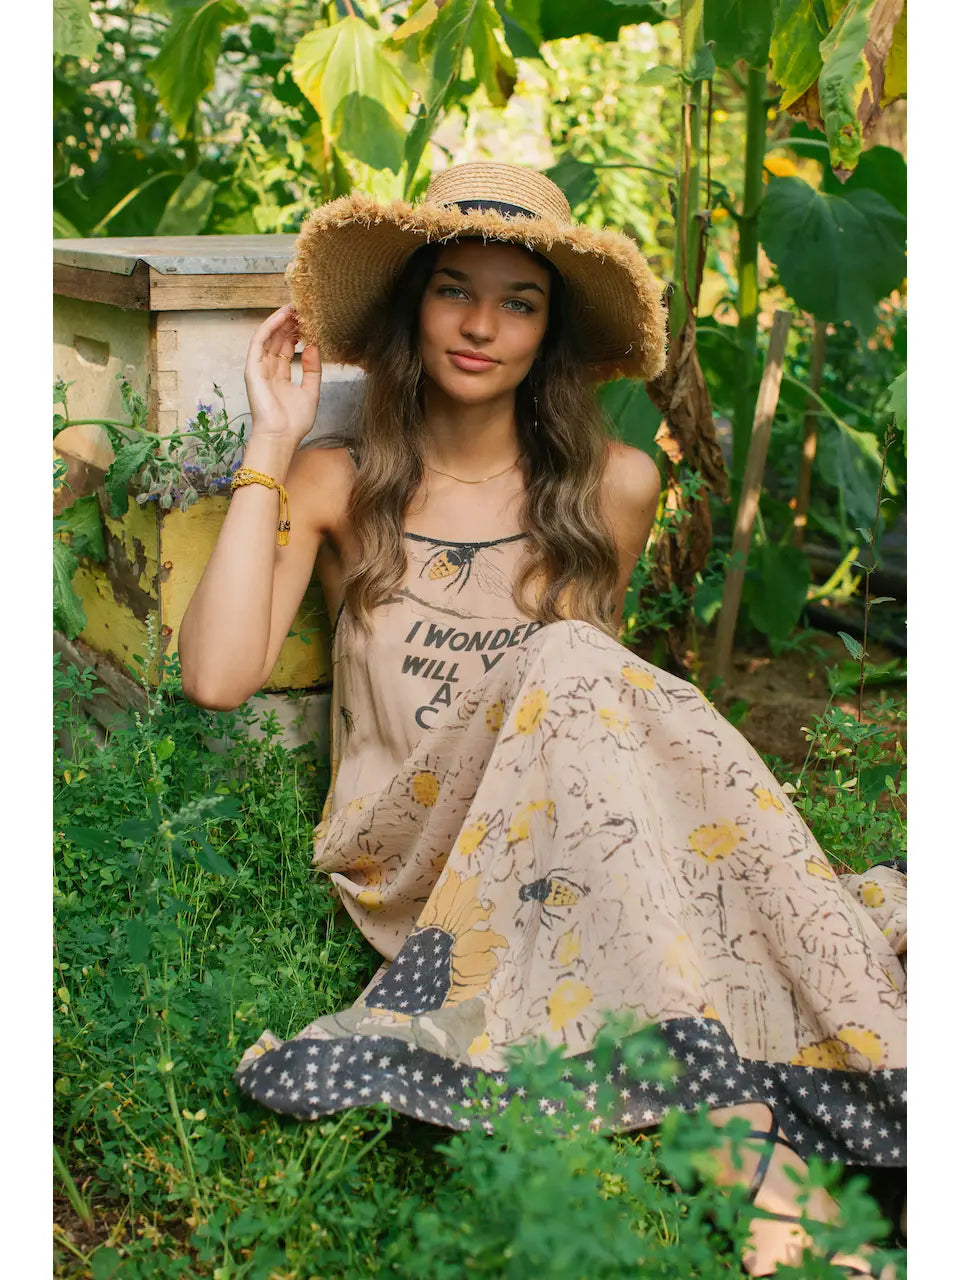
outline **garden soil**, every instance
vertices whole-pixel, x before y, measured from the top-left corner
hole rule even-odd
[[[804,631],[799,646],[773,658],[768,650],[736,650],[733,655],[730,680],[722,692],[711,696],[722,713],[735,719],[737,727],[757,751],[766,756],[774,756],[798,770],[803,764],[809,747],[802,730],[824,713],[830,694],[827,672],[830,667],[842,667],[852,660],[838,636],[829,633]],[[867,686],[864,696],[865,718],[872,718],[873,708],[880,695],[903,697],[906,686],[903,681],[882,687]],[[696,655],[692,650],[686,655],[692,671],[699,665],[708,670],[712,654],[712,638],[703,641]],[[869,649],[871,663],[882,666],[895,660],[898,654],[872,642]],[[852,693],[836,697],[834,705],[856,716],[857,710],[856,690]],[[746,709],[741,718],[731,715],[745,703]]]

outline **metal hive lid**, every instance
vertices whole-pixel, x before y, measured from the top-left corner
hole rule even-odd
[[[265,234],[261,235],[226,235],[155,237],[104,237],[54,240],[54,264],[122,275],[131,275],[140,261],[163,274],[190,275],[282,274],[291,258],[296,235]]]

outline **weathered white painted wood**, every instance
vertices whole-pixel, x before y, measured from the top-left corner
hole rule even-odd
[[[126,419],[116,379],[118,373],[125,373],[136,387],[145,388],[150,366],[150,321],[147,313],[121,310],[108,305],[55,296],[53,311],[54,347],[54,376],[73,383],[68,392],[70,417],[81,420],[93,418]],[[102,468],[108,466],[113,456],[106,433],[98,426],[76,426],[58,436],[58,448],[81,461]]]
[[[251,335],[270,312],[237,310],[233,311],[158,312],[155,318],[155,346],[158,429],[162,435],[187,428],[187,421],[196,414],[198,403],[217,405],[214,383],[223,391],[227,412],[238,431],[242,420],[249,434],[250,420],[242,372]],[[319,411],[308,439],[312,440],[345,429],[362,392],[363,372],[352,366],[324,364]],[[294,378],[299,378],[299,361],[295,359]]]

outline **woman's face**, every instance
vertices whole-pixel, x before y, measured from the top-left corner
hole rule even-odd
[[[441,248],[420,305],[420,339],[422,364],[428,380],[456,401],[479,404],[513,392],[527,374],[547,330],[551,274],[526,251],[512,245],[469,241]]]

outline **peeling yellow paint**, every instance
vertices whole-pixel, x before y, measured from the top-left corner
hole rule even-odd
[[[83,563],[74,578],[74,587],[83,602],[88,621],[81,638],[95,649],[114,658],[123,667],[134,666],[133,657],[147,652],[147,616],[154,615],[162,651],[171,656],[176,650],[181,620],[209,559],[227,509],[227,499],[219,496],[203,497],[187,511],[160,512],[154,503],[141,507],[133,501],[124,517],[104,519],[111,552],[110,564]],[[330,681],[330,629],[319,587],[312,584],[304,598],[266,689],[310,689]],[[156,670],[150,672],[151,681],[156,682]]]
[[[176,509],[160,516],[160,564],[164,566],[160,578],[161,624],[168,638],[167,653],[175,652],[182,618],[211,554],[228,506],[228,500],[220,495],[202,498],[184,513]],[[286,640],[266,689],[308,688],[330,680],[330,629],[318,588],[311,587],[299,609],[291,629],[295,634]]]
[[[146,624],[134,614],[129,605],[115,595],[104,565],[83,563],[78,569],[73,580],[74,589],[82,600],[87,622],[80,638],[98,652],[113,657],[121,668],[134,667],[133,659],[135,655],[143,655],[146,650]]]

